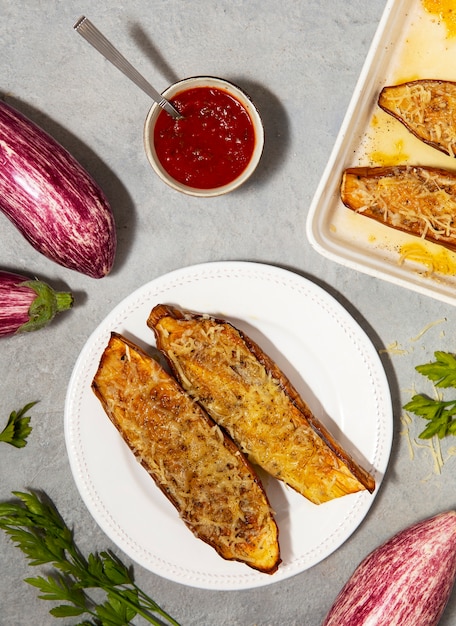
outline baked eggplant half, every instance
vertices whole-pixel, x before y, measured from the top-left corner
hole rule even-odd
[[[202,314],[188,312],[166,305],[157,305],[150,313],[148,324],[155,334],[157,346],[167,358],[172,370],[186,391],[198,401],[218,424],[225,429],[252,461],[274,477],[283,481],[314,503],[318,504],[362,490],[374,491],[375,480],[348,455],[312,413],[310,409],[275,363],[251,339],[228,322]]]
[[[378,103],[381,108],[401,122],[409,131],[422,141],[452,157],[456,155],[456,82],[432,79],[422,79],[384,87],[380,93]]]
[[[350,209],[391,227],[442,245],[456,251],[456,173],[441,169],[421,166],[392,166],[390,167],[368,167],[348,168],[343,174],[341,185],[341,200]]]
[[[271,574],[276,571],[280,562],[277,527],[266,494],[254,469],[235,444],[161,366],[158,362],[129,340],[116,333],[112,333],[92,383],[93,391],[99,399],[107,415],[137,458],[178,511],[183,521],[195,536],[212,546],[222,558],[240,561],[259,571]]]

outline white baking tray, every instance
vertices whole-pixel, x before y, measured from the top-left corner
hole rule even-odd
[[[444,301],[456,305],[456,254],[440,246],[394,230],[367,217],[353,212],[342,204],[338,193],[344,168],[365,165],[417,164],[440,167],[456,171],[456,160],[423,143],[406,130],[403,125],[378,107],[377,102],[380,90],[386,85],[422,78],[456,80],[456,36],[451,36],[445,21],[426,11],[421,0],[389,0],[386,5],[331,155],[311,205],[307,221],[307,235],[312,246],[323,255],[344,265]]]

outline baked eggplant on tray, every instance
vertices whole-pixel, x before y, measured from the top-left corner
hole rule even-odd
[[[340,193],[342,202],[350,209],[391,227],[442,245],[456,251],[456,173],[432,167],[403,165],[403,166],[371,167],[356,167],[345,170],[342,177]]]
[[[398,120],[411,132],[422,141],[439,150],[453,157],[456,155],[456,82],[432,79],[421,79],[396,85],[387,86],[382,89],[378,101],[380,107]]]
[[[310,409],[275,363],[248,337],[229,323],[206,315],[188,312],[166,305],[157,305],[151,312],[147,323],[155,334],[157,346],[166,357],[173,372],[185,390],[198,401],[215,421],[224,428],[250,459],[274,477],[283,481],[314,503],[319,504],[344,495],[364,490],[373,491],[376,486],[373,477],[353,460],[312,413]]]
[[[240,561],[268,575],[276,571],[280,562],[277,527],[266,495],[255,471],[240,450],[203,410],[154,359],[133,343],[117,333],[112,333],[100,361],[92,386],[106,413],[132,451],[159,487],[174,505],[185,523],[195,536],[209,544],[225,559]]]

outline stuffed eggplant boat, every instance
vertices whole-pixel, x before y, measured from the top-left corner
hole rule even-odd
[[[319,504],[344,495],[366,489],[372,492],[375,486],[374,479],[349,456],[316,418],[278,367],[255,343],[229,323],[206,315],[192,313],[164,305],[157,305],[149,314],[148,325],[155,332],[157,346],[167,358],[174,373],[186,391],[196,399],[216,422],[225,429],[252,461],[276,478],[280,479],[314,503]]]
[[[445,246],[456,251],[456,173],[441,169],[421,166],[392,166],[390,167],[368,167],[348,168],[343,174],[340,191],[342,202],[350,209],[391,227]]]
[[[391,86],[387,86],[382,89],[378,101],[379,107],[397,119],[412,133],[422,141],[452,157],[456,156],[456,83],[451,81],[428,79],[423,79]]]
[[[275,572],[280,562],[277,527],[266,495],[256,473],[235,444],[227,437],[198,404],[193,401],[170,375],[150,356],[130,341],[116,333],[112,333],[108,344],[103,353],[92,387],[108,416],[132,451],[162,491],[174,505],[185,523],[195,536],[209,544],[225,559],[241,561],[253,568],[268,574]]]

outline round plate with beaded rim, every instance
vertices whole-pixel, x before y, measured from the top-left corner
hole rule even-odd
[[[311,567],[331,554],[356,530],[371,506],[384,476],[392,445],[392,410],[389,386],[377,351],[364,331],[345,309],[331,295],[311,281],[291,271],[258,263],[229,261],[202,264],[179,269],[151,281],[120,302],[89,337],[76,362],[69,385],[65,406],[65,438],[72,472],[82,498],[96,521],[113,542],[138,564],[163,577],[188,586],[218,590],[246,589],[268,585],[295,575]],[[181,520],[177,512],[133,455],[107,417],[91,389],[91,383],[112,330],[121,333],[145,349],[155,345],[154,334],[145,324],[150,311],[158,303],[165,303],[227,319],[257,342],[282,370],[316,415],[350,454],[375,477],[375,493],[359,492],[317,506],[263,472],[259,473],[272,506],[279,529],[282,562],[277,572],[271,575],[258,572],[241,563],[224,560],[208,545],[194,537]]]

